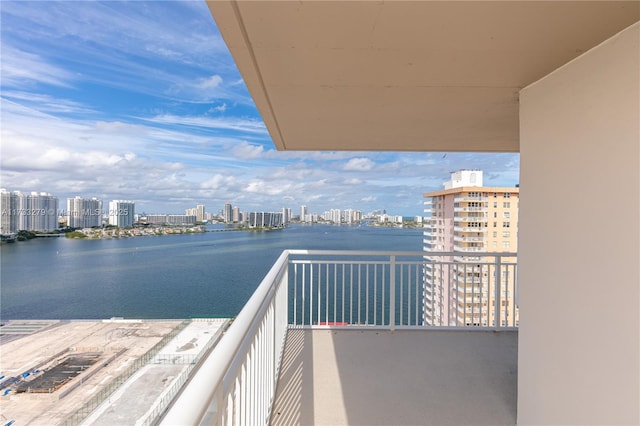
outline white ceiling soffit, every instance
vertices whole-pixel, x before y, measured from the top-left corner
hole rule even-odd
[[[283,150],[359,150],[515,152],[519,150],[518,91],[640,19],[640,1],[276,1],[263,1],[208,1],[210,10],[233,56],[277,148]]]

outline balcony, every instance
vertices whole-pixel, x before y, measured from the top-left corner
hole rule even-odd
[[[486,243],[487,239],[486,237],[482,236],[471,236],[456,234],[454,234],[454,239],[453,237],[454,242],[477,242]],[[482,231],[477,232],[482,234]]]
[[[482,207],[474,206],[463,206],[461,207],[454,207],[454,212],[458,213],[459,212],[483,212],[487,210],[487,207],[483,206]]]
[[[457,252],[475,252],[483,252],[487,250],[483,247],[478,247],[462,246],[458,244],[454,244],[454,250]]]
[[[459,223],[480,222],[484,222],[482,223],[488,222],[488,218],[485,216],[465,216],[455,215],[454,218],[454,224]]]
[[[487,229],[484,227],[467,227],[454,225],[454,232],[475,232],[477,233],[485,231]]]
[[[516,424],[517,329],[501,327],[502,321],[494,321],[492,327],[433,327],[423,325],[423,315],[439,311],[447,318],[446,306],[424,306],[423,271],[428,264],[441,277],[453,277],[459,263],[433,259],[450,259],[451,253],[430,253],[426,260],[423,252],[360,252],[287,250],[281,255],[221,340],[191,379],[162,420],[160,424],[252,424],[323,424],[436,424],[440,425],[487,424]],[[485,267],[502,277],[501,254],[483,253]],[[502,314],[496,309],[490,313],[474,310],[472,314],[484,323]],[[496,296],[504,289],[498,284],[494,287]]]
[[[485,202],[489,199],[487,198],[489,197],[481,195],[479,196],[473,195],[458,195],[454,197],[454,202],[458,203],[459,202]]]

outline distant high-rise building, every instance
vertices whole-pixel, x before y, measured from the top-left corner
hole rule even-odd
[[[482,170],[461,170],[451,174],[451,180],[444,184],[444,190],[426,193],[425,212],[424,248],[426,260],[465,263],[465,265],[453,268],[426,263],[424,278],[424,309],[423,320],[426,325],[468,325],[491,326],[494,320],[495,300],[491,297],[496,281],[492,271],[479,265],[468,266],[469,262],[484,260],[474,252],[517,252],[518,212],[519,188],[489,187],[483,186]],[[513,283],[515,270],[511,268],[503,271],[502,283]],[[433,256],[431,252],[455,252],[455,256]],[[514,304],[514,294],[511,292],[502,303]]]
[[[6,191],[5,189],[0,189],[0,233],[5,234],[14,233],[18,231],[18,196],[19,193]]]
[[[339,224],[342,222],[342,214],[340,209],[331,209],[329,212],[329,217],[327,218],[326,219],[334,223]]]
[[[291,221],[291,215],[292,213],[291,208],[283,208],[282,210],[283,224],[286,225]]]
[[[283,216],[281,212],[251,212],[248,214],[249,220],[248,218],[249,227],[256,228],[256,227],[261,228],[275,228],[283,226]]]
[[[306,222],[307,218],[307,206],[305,205],[301,205],[301,209],[300,220],[302,222]]]
[[[158,225],[169,225],[186,226],[195,225],[197,219],[195,215],[191,215],[185,214],[186,215],[170,214],[147,214],[140,219],[149,224]]]
[[[185,209],[185,215],[188,216],[195,216],[197,222],[202,222],[208,219],[206,214],[205,211],[205,205],[203,204],[199,204],[194,208]]]
[[[198,222],[202,222],[206,220],[205,217],[205,205],[203,204],[198,204],[196,207],[196,214],[195,214],[197,223]]]
[[[241,216],[239,207],[235,206],[234,206],[232,210],[232,221],[235,223],[237,223],[241,221]]]
[[[88,228],[102,225],[103,210],[102,209],[102,201],[96,198],[85,199],[77,195],[76,197],[67,199],[67,207],[66,214],[67,226],[75,228]]]
[[[225,203],[223,211],[223,216],[225,223],[229,223],[233,221],[233,208],[231,202],[230,203],[229,201]]]
[[[114,200],[109,202],[109,213],[108,211],[109,224],[119,227],[130,227],[134,225],[135,206],[135,202],[127,200]]]
[[[18,191],[10,193],[5,190],[1,190],[0,202],[1,202],[0,212],[2,216],[0,223],[2,233],[14,233],[19,230],[38,231],[52,231],[58,228],[58,198],[48,193],[42,192],[32,192],[28,194],[24,194]]]

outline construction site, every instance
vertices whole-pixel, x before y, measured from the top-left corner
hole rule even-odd
[[[113,318],[106,320],[50,321],[10,321],[0,326],[0,424],[62,425],[89,424],[152,424],[196,367],[199,361],[215,344],[228,324],[228,319],[171,320],[131,320]],[[144,398],[140,397],[140,389],[144,389]]]

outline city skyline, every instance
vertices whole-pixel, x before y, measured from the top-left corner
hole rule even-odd
[[[422,193],[440,188],[451,170],[469,168],[485,170],[485,182],[492,186],[513,186],[518,183],[519,154],[363,152],[277,152],[204,2],[42,2],[4,1],[0,12],[2,37],[2,148],[1,177],[3,187],[26,192],[37,190],[56,194],[60,199],[80,197],[134,200],[148,212],[180,212],[199,203],[218,206],[231,199],[248,211],[259,209],[277,211],[284,206],[308,205],[318,212],[346,206],[363,211],[385,210],[406,216],[422,215]]]
[[[60,209],[60,199],[54,194],[34,191],[27,193],[19,191],[9,191],[0,187],[2,220],[0,224],[0,233],[4,235],[16,233],[20,231],[47,232],[68,228],[81,229],[99,227],[105,225],[127,228],[140,223],[149,224],[186,225],[210,221],[223,221],[224,223],[247,224],[251,227],[263,226],[276,227],[285,226],[291,222],[352,224],[359,223],[364,219],[373,219],[381,223],[395,223],[402,224],[406,218],[400,215],[387,214],[387,210],[376,210],[365,213],[354,208],[338,209],[333,208],[322,213],[308,212],[306,205],[301,205],[301,216],[292,215],[292,207],[283,207],[278,211],[255,210],[251,211],[243,210],[227,201],[221,211],[207,213],[205,204],[198,204],[194,207],[184,209],[184,214],[161,212],[136,212],[135,200],[113,200],[106,202],[96,197],[86,198],[79,196],[67,199]],[[414,216],[409,219],[422,225],[422,216]]]

